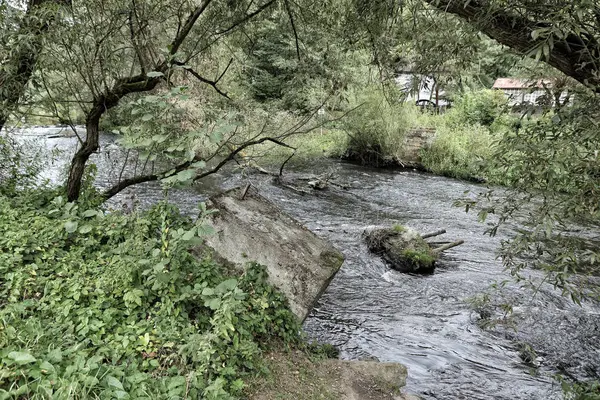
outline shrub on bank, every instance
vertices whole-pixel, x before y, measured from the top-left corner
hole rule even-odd
[[[502,92],[490,90],[482,90],[466,93],[457,100],[454,107],[446,114],[438,116],[434,121],[436,128],[436,137],[432,144],[422,151],[422,161],[425,168],[433,173],[467,180],[484,181],[500,184],[505,181],[505,172],[498,164],[492,161],[498,141],[507,133],[520,128],[521,121],[519,117],[508,114],[504,106],[506,101]]]
[[[368,89],[356,95],[353,103],[359,106],[347,115],[341,122],[341,128],[347,135],[345,158],[357,161],[368,165],[383,166],[396,163],[401,158],[405,133],[412,126],[412,122],[408,115],[403,103],[399,102],[389,102],[380,90]]]
[[[502,115],[505,110],[506,100],[505,96],[501,91],[489,89],[466,92],[459,96],[454,103],[453,107],[446,116],[446,118],[450,125],[457,126],[467,126],[480,125],[489,127]]]
[[[435,140],[428,148],[422,151],[422,161],[424,166],[433,173],[468,180],[478,180],[486,178],[487,172],[487,165],[486,161],[492,155],[494,138],[488,129],[480,125],[464,126],[454,128],[447,125],[442,125],[437,128]]]
[[[48,191],[27,195],[21,193],[14,197],[0,196],[0,398],[108,398],[129,399],[185,398],[228,399],[241,394],[244,376],[258,369],[262,350],[274,339],[289,344],[298,340],[299,325],[282,295],[267,283],[265,268],[254,264],[242,276],[232,276],[209,258],[200,259],[189,251],[207,231],[207,227],[184,218],[173,206],[163,203],[146,212],[128,216],[77,206]]]

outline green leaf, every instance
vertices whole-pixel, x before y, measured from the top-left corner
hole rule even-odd
[[[181,376],[177,376],[172,378],[171,378],[167,386],[168,390],[170,390],[179,387],[185,386],[186,382],[186,381],[185,377]]]
[[[138,289],[133,289],[127,292],[124,294],[123,299],[128,307],[134,304],[140,306],[142,305],[142,301],[141,297],[142,297],[144,293],[142,290]]]
[[[188,150],[186,153],[185,157],[187,161],[191,161],[195,158],[196,154],[194,150]]]
[[[83,217],[87,218],[96,216],[97,214],[98,216],[98,211],[94,210],[87,210],[83,213]]]
[[[108,386],[110,386],[120,390],[124,390],[122,383],[116,378],[112,376],[107,376],[107,382]]]
[[[54,349],[47,354],[46,358],[51,361],[58,362],[62,361],[63,357],[62,356],[62,351],[59,349]]]
[[[11,352],[8,354],[8,358],[14,361],[17,365],[22,365],[34,362],[38,360],[30,354],[26,352]]]
[[[198,229],[198,235],[201,236],[210,236],[215,234],[216,232],[215,228],[214,227],[210,225],[204,224],[205,225],[201,225]]]
[[[236,279],[229,279],[220,283],[214,290],[218,292],[229,291],[233,290],[237,285],[238,283]]]
[[[179,172],[176,176],[178,177],[176,179],[181,182],[185,182],[190,180],[194,178],[196,174],[195,170],[191,169],[190,169]]]
[[[88,233],[92,231],[93,227],[92,225],[83,225],[79,230],[80,233],[84,234]]]
[[[149,121],[153,118],[153,115],[151,114],[145,114],[141,119],[146,122]]]
[[[76,231],[78,226],[78,222],[76,221],[67,221],[64,226],[66,231],[69,233],[72,233]]]
[[[542,48],[544,56],[547,58],[549,57],[550,52],[550,48],[548,44],[544,44],[543,48]]]
[[[189,241],[190,240],[196,236],[197,229],[191,229],[183,234],[181,238],[181,239],[185,241]]]
[[[53,365],[47,361],[43,361],[40,365],[40,370],[44,373],[50,373],[55,371],[55,369]]]
[[[205,301],[205,306],[211,309],[212,310],[216,310],[219,308],[220,304],[221,303],[219,298],[215,298]]]
[[[164,73],[163,73],[159,71],[150,71],[152,72],[148,72],[147,75],[150,78],[152,78],[164,76]]]
[[[221,142],[223,140],[223,136],[221,132],[217,131],[212,131],[209,137],[209,141],[214,144]]]
[[[167,138],[167,136],[165,135],[154,135],[153,137],[152,135],[152,140],[157,143],[163,143]]]

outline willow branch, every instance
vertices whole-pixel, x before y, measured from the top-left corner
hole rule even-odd
[[[222,35],[227,33],[233,30],[240,25],[241,25],[254,17],[276,2],[274,1],[276,0],[271,0],[259,7],[258,9],[251,13],[246,15],[242,18],[232,24],[230,27],[216,33],[218,35]]]
[[[227,93],[224,92],[217,87],[217,82],[221,79],[222,75],[220,76],[218,80],[214,81],[208,79],[203,77],[197,72],[187,65],[184,69],[200,81],[211,86],[218,93],[222,96],[228,99],[230,99],[230,98]],[[185,64],[184,63],[176,61],[172,63],[176,65],[182,66]]]
[[[105,201],[113,197],[128,187],[138,184],[154,181],[170,176],[174,175],[187,169],[195,162],[200,161],[200,157],[194,157],[194,159],[183,163],[173,168],[154,174],[142,175],[122,180],[104,192],[101,196]],[[249,141],[241,145],[237,148],[229,153],[229,155],[214,167],[194,177],[193,182],[218,172],[222,168],[230,161],[234,160],[237,155],[246,148],[259,144],[267,142],[272,142],[281,146],[295,149],[279,140],[271,137],[267,137],[256,140]]]

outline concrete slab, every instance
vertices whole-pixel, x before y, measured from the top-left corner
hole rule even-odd
[[[248,188],[236,188],[211,198],[207,205],[219,211],[211,216],[210,224],[216,229],[216,234],[207,238],[207,245],[211,247],[223,258],[241,268],[251,260],[267,266],[270,282],[287,296],[291,309],[300,321],[304,321],[344,261],[343,255],[328,242],[317,236],[258,193],[254,187]]]

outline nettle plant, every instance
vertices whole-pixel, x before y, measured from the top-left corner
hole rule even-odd
[[[190,398],[225,399],[239,397],[245,385],[242,379],[260,368],[260,352],[274,339],[290,344],[298,341],[299,323],[288,308],[285,297],[268,284],[264,267],[252,263],[242,275],[227,276],[225,270],[207,257],[201,258],[190,250],[211,230],[203,223],[208,210],[202,205],[196,223],[182,216],[174,206],[163,202],[146,212],[126,216],[70,203],[50,192],[35,195],[37,202],[25,197],[0,197],[0,398],[137,398]]]

